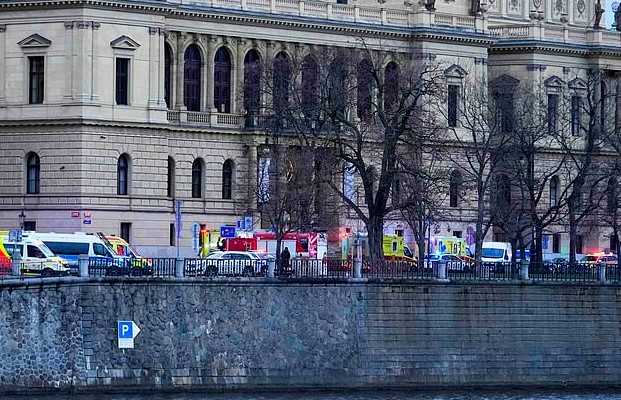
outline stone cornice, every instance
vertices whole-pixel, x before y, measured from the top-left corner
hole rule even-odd
[[[499,39],[490,49],[490,53],[530,53],[534,52],[547,53],[564,54],[586,56],[598,55],[602,56],[621,57],[621,47],[615,47],[599,45],[577,44],[573,44],[536,40],[531,39],[509,40],[505,40]]]

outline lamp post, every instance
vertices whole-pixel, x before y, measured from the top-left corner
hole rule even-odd
[[[23,232],[24,226],[24,225],[26,217],[24,210],[22,209],[18,217],[19,218],[20,228]]]

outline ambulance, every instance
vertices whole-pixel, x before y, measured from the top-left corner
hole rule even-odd
[[[58,276],[68,276],[70,271],[67,261],[62,258],[55,256],[49,248],[40,240],[27,234],[22,235],[21,241],[10,241],[7,230],[0,233],[0,273],[5,273],[7,266],[12,266],[13,255],[19,253],[21,257],[21,262],[20,269],[21,275],[28,276],[39,276],[43,277]]]
[[[152,274],[152,260],[143,257],[126,241],[121,237],[113,235],[105,235],[99,231],[97,235],[114,251],[117,256],[130,258],[131,262],[132,268],[142,268],[142,274]]]

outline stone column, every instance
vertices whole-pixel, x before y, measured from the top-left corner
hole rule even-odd
[[[65,42],[66,46],[64,54],[65,54],[64,77],[64,98],[69,101],[73,101],[73,87],[74,65],[75,61],[73,56],[74,52],[75,42],[74,35],[75,37],[74,26],[74,22],[70,21],[65,21],[64,25],[67,37]]]
[[[78,275],[81,277],[88,277],[89,275],[89,259],[88,255],[79,255],[78,258]]]
[[[175,95],[174,108],[181,110],[186,110],[184,102],[184,51],[185,47],[184,45],[186,37],[184,34],[177,34],[177,52],[175,66],[175,88],[176,86]]]
[[[206,97],[205,111],[212,113],[218,112],[217,111],[214,106],[214,92],[213,88],[214,76],[214,58],[217,42],[217,38],[213,37],[209,37],[207,40],[207,52],[205,61],[203,71],[205,71],[203,75],[206,77],[203,81],[203,93],[206,93]]]
[[[99,86],[99,71],[100,69],[98,41],[98,33],[100,26],[100,22],[92,22],[92,35],[91,39],[92,43],[91,45],[92,49],[91,66],[91,84],[90,89],[91,102],[100,103]]]
[[[160,78],[162,74],[163,45],[161,47],[159,29],[156,27],[149,27],[149,49],[148,94],[148,107],[151,108],[157,107],[160,103],[160,95],[159,97],[161,83]]]
[[[621,75],[621,71],[615,71],[614,76],[614,87],[616,91],[615,94],[615,106],[614,125],[614,129],[615,135],[621,135]]]
[[[246,46],[246,40],[239,38],[237,41],[237,51],[236,60],[235,77],[232,90],[232,104],[233,106],[231,112],[243,115],[245,111],[243,107],[243,96],[237,96],[238,93],[242,95],[244,84],[244,62]]]
[[[89,101],[91,97],[92,69],[92,60],[93,56],[92,51],[92,26],[90,21],[79,21],[75,23],[76,31],[74,37],[74,56],[76,61],[74,65],[73,82],[73,98],[77,100],[81,103]]]
[[[4,107],[6,103],[5,84],[5,75],[7,70],[6,66],[6,62],[5,51],[6,53],[5,39],[6,25],[0,25],[0,55],[1,59],[0,62],[2,65],[0,76],[0,107]]]

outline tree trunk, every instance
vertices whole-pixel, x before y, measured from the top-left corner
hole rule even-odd
[[[383,260],[383,218],[375,216],[369,218],[369,222],[367,228],[368,231],[369,249],[371,261],[375,263]]]

